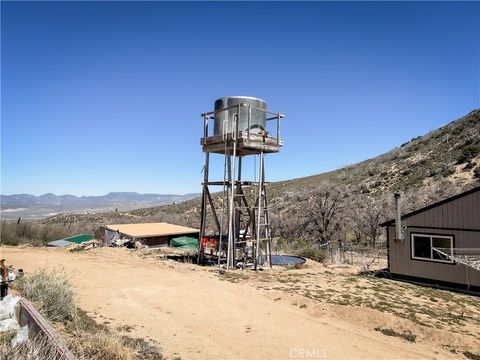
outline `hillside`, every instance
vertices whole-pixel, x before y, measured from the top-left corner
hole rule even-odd
[[[416,137],[386,153],[377,157],[327,173],[270,184],[268,189],[271,209],[273,214],[290,210],[304,202],[309,192],[325,185],[341,188],[354,196],[369,195],[375,198],[380,198],[388,196],[395,190],[407,191],[411,192],[440,183],[446,184],[449,189],[446,194],[458,192],[471,187],[480,185],[480,109],[476,109],[465,116],[425,135]],[[124,222],[169,221],[190,226],[199,226],[200,199],[196,198],[179,204],[139,209],[126,212],[78,216],[62,214],[46,220],[46,222],[60,223],[80,221],[90,221],[97,224],[112,222]],[[424,204],[411,204],[415,207]]]
[[[352,190],[356,190],[363,193],[380,194],[397,190],[406,190],[412,187],[421,187],[442,179],[447,178],[460,186],[472,184],[480,180],[480,109],[476,109],[467,115],[425,135],[416,137],[386,153],[377,157],[331,172],[303,178],[277,183],[277,187],[315,186],[323,182],[331,182],[347,186]]]

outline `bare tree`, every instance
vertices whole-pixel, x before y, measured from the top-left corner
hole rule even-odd
[[[421,189],[421,195],[419,198],[419,203],[420,207],[424,207],[452,196],[462,191],[458,189],[450,180],[444,179],[427,186],[426,186]]]
[[[442,200],[461,192],[463,189],[453,183],[447,179],[442,179],[442,180],[434,182],[420,188],[412,188],[406,191],[402,195],[402,213],[407,213],[421,208]],[[389,201],[390,218],[394,215],[393,197],[390,194]]]
[[[362,216],[363,220],[364,228],[364,233],[374,249],[378,240],[382,234],[382,230],[380,226],[381,222],[385,219],[385,209],[386,205],[385,201],[380,200],[376,200],[370,197],[365,200],[365,204]]]
[[[345,200],[346,194],[342,191],[330,186],[326,186],[312,192],[308,199],[303,226],[305,234],[311,236],[322,245],[338,236],[341,229],[343,220],[345,213]]]
[[[387,207],[386,202],[382,199],[376,199],[370,196],[363,195],[351,202],[351,205],[348,210],[348,215],[350,222],[350,229],[353,233],[356,242],[358,243],[364,240],[369,243],[373,247],[375,247],[378,240],[382,234],[382,230],[380,226],[381,222],[386,219],[386,214],[385,210]]]

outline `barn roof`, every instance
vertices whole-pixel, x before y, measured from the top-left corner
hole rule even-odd
[[[406,214],[402,216],[402,220],[418,214],[429,210],[436,207],[455,200],[471,194],[480,191],[480,186],[445,199],[427,206]],[[383,227],[387,226],[392,225],[395,223],[395,219],[391,219],[391,220],[385,222],[381,224],[379,225]]]
[[[117,231],[128,236],[139,238],[153,237],[158,236],[181,235],[187,234],[198,233],[200,230],[192,228],[166,223],[140,223],[138,224],[118,224],[106,225],[106,229],[113,231]]]

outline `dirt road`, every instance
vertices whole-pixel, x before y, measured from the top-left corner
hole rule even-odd
[[[279,301],[250,286],[220,280],[216,272],[212,269],[148,258],[140,258],[137,254],[124,249],[98,249],[81,253],[71,253],[63,249],[45,248],[24,248],[2,247],[0,255],[17,268],[22,268],[28,273],[39,267],[64,269],[78,292],[79,306],[88,312],[100,322],[108,322],[111,327],[129,325],[134,327],[130,335],[158,340],[168,358],[197,359],[293,359],[316,358],[357,359],[416,359],[452,358],[453,354],[428,344],[410,343],[394,337],[388,337],[376,331],[368,331],[354,324],[329,317],[328,313],[312,314],[288,301]]]

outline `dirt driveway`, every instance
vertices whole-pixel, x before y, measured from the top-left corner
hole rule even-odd
[[[170,358],[195,359],[293,359],[316,358],[357,359],[424,359],[461,357],[427,343],[410,343],[395,337],[388,337],[374,330],[367,331],[359,325],[330,316],[328,311],[313,313],[286,300],[278,301],[262,291],[246,284],[222,281],[214,270],[190,265],[139,257],[136,253],[123,249],[97,249],[81,253],[71,253],[63,249],[3,247],[0,255],[17,268],[22,268],[28,273],[39,267],[64,269],[78,292],[79,306],[97,319],[113,327],[128,325],[134,327],[130,335],[154,339],[160,343],[166,356]]]

